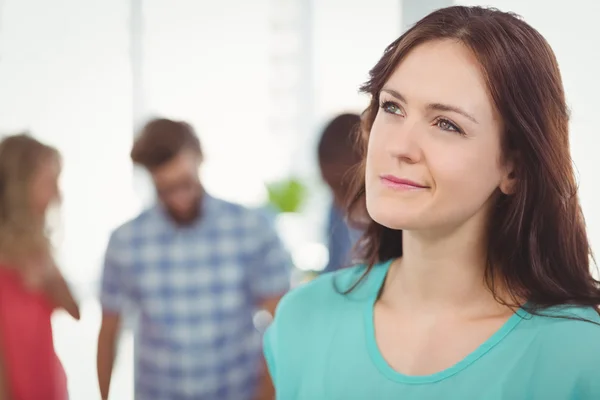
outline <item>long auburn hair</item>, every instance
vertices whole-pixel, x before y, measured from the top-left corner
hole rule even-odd
[[[0,257],[3,262],[8,262],[10,267],[16,268],[20,267],[25,258],[51,255],[51,245],[46,230],[45,216],[33,212],[31,201],[31,189],[35,175],[47,160],[54,158],[60,161],[60,155],[56,149],[40,142],[27,134],[18,134],[5,137],[0,142]]]
[[[425,17],[387,47],[382,57],[370,72],[370,78],[360,89],[372,98],[363,115],[357,140],[364,156],[369,135],[379,108],[379,93],[398,65],[412,49],[428,41],[448,39],[458,41],[471,50],[479,62],[491,97],[504,123],[503,152],[515,156],[516,191],[514,195],[500,195],[492,212],[487,250],[486,283],[499,302],[512,306],[519,306],[519,299],[526,299],[530,310],[540,310],[551,306],[571,304],[597,307],[600,303],[600,282],[594,279],[590,270],[593,258],[577,193],[578,189],[569,149],[569,115],[557,60],[551,48],[542,35],[514,14],[490,8],[455,6],[438,10]],[[356,256],[368,267],[357,284],[371,271],[376,263],[402,256],[402,231],[390,229],[368,218],[364,234],[356,248]],[[348,201],[349,221],[365,219],[365,157],[358,167],[356,181]],[[498,277],[511,296],[509,301],[499,299],[495,290]]]

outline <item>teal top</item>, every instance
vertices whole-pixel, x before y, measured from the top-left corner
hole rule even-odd
[[[448,369],[427,376],[410,376],[397,372],[388,365],[379,350],[375,340],[373,320],[373,310],[377,295],[384,281],[390,261],[375,266],[366,278],[350,294],[343,294],[365,271],[364,265],[324,275],[288,293],[281,301],[274,321],[265,334],[264,351],[279,400],[399,400],[585,400],[600,400],[600,326],[591,322],[554,317],[584,318],[600,324],[600,318],[594,309],[579,307],[557,307],[544,311],[545,316],[532,315],[520,309],[494,334],[476,350]]]

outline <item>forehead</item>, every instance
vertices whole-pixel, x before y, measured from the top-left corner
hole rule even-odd
[[[439,103],[453,105],[461,108],[473,115],[479,120],[495,119],[495,113],[479,63],[470,49],[459,42],[452,40],[439,40],[424,43],[411,50],[397,67],[385,86],[394,89],[405,97],[408,103],[423,104]]]

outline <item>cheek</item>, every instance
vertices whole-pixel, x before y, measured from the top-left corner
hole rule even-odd
[[[39,195],[41,200],[46,204],[59,200],[60,194],[58,180],[57,176],[52,175],[42,182],[40,186],[40,193]]]
[[[46,207],[56,199],[56,192],[50,187],[40,187],[35,194],[35,199],[37,204],[43,207]]]
[[[503,169],[499,162],[499,154],[496,146],[489,146],[464,146],[451,150],[446,148],[442,151],[436,153],[434,157],[428,157],[428,166],[435,185],[436,197],[450,201],[457,206],[481,207],[494,192],[502,179]]]

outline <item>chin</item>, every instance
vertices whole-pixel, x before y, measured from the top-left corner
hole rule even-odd
[[[367,210],[372,220],[381,225],[390,229],[397,230],[417,230],[425,228],[426,221],[421,212],[414,207],[406,207],[406,205],[398,204],[392,201],[387,201],[380,199],[374,199],[370,201],[367,198]]]
[[[167,210],[173,220],[179,224],[183,225],[187,225],[195,221],[199,215],[199,208],[185,209],[181,209],[167,208]]]
[[[395,216],[383,215],[371,215],[372,220],[387,228],[394,230],[418,230],[421,226],[418,222],[410,218],[399,218],[396,214]]]

